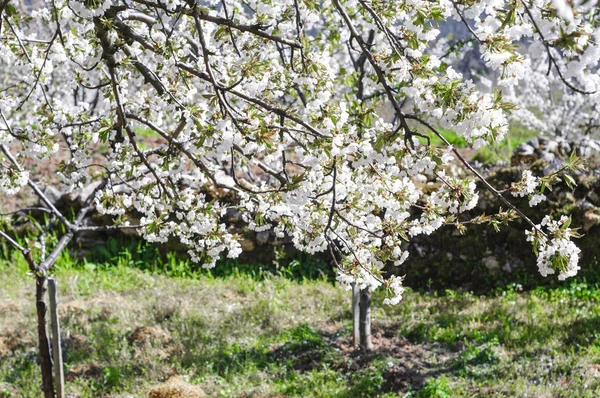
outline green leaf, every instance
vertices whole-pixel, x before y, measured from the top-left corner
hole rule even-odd
[[[407,242],[409,242],[409,239],[407,234],[403,231],[399,231],[398,234],[401,239]]]
[[[569,160],[570,163],[573,163],[575,161],[576,157],[576,151],[574,148],[570,155]]]
[[[112,126],[107,126],[100,128],[98,131],[99,136],[102,142],[106,142],[107,141],[109,132],[112,128]]]
[[[572,189],[577,185],[576,181],[569,175],[565,174],[563,177],[564,181],[569,188]]]
[[[17,9],[11,4],[7,4],[5,8],[5,12],[8,17],[9,17],[13,16],[17,14]]]

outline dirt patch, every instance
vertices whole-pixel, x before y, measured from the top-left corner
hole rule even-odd
[[[372,351],[366,351],[355,345],[350,337],[343,334],[340,324],[328,323],[315,332],[321,335],[322,340],[305,341],[300,343],[288,342],[279,342],[268,346],[270,361],[291,363],[296,372],[308,372],[322,367],[323,363],[327,363],[330,368],[341,374],[355,374],[366,371],[380,372],[383,377],[383,390],[398,393],[404,393],[411,389],[420,389],[425,383],[427,378],[441,374],[449,370],[449,366],[459,353],[437,344],[414,344],[405,338],[398,335],[395,327],[378,325],[373,328],[373,347]]]
[[[143,365],[150,366],[157,359],[163,361],[174,355],[181,354],[183,347],[181,343],[175,343],[170,333],[157,326],[142,326],[137,328],[127,336],[128,343],[132,346],[134,355]]]
[[[5,357],[11,355],[16,351],[35,346],[35,343],[32,337],[29,333],[25,332],[20,328],[8,328],[10,329],[0,330],[0,357]]]
[[[12,351],[8,345],[4,340],[0,338],[0,357],[4,357],[9,355],[13,352]]]
[[[135,329],[127,338],[128,342],[131,344],[136,344],[140,345],[148,343],[157,342],[161,342],[168,343],[172,341],[170,334],[159,327],[155,326],[142,326]]]
[[[93,363],[88,363],[75,367],[66,373],[65,378],[66,381],[71,382],[76,379],[80,377],[84,377],[87,379],[92,379],[99,380],[101,377],[103,372],[103,368]]]
[[[247,294],[241,292],[235,291],[226,291],[223,293],[223,297],[229,300],[231,300],[231,302],[241,303],[248,302],[250,299]]]
[[[66,302],[60,305],[58,309],[60,318],[61,318],[62,322],[77,326],[83,329],[94,322],[109,319],[114,310],[107,306],[95,305],[95,303],[86,302],[81,300],[71,300],[73,301]],[[99,301],[97,298],[95,301]]]
[[[0,398],[9,398],[16,397],[18,393],[18,390],[8,384],[1,382],[0,383]]]
[[[22,301],[18,300],[5,298],[1,300],[0,307],[0,315],[5,315],[12,316],[12,314],[19,313],[23,308]]]
[[[587,369],[587,374],[592,377],[600,377],[600,364],[591,364]]]
[[[374,327],[372,335],[373,341],[373,350],[366,351],[355,345],[351,338],[334,334],[328,334],[324,336],[329,343],[344,356],[344,361],[339,361],[340,369],[354,372],[371,367],[375,359],[386,358],[388,367],[383,373],[387,390],[400,393],[406,392],[409,388],[418,389],[425,385],[426,378],[443,373],[445,368],[459,354],[430,345],[413,344],[404,337],[396,335],[393,330],[388,330],[382,326]]]
[[[83,334],[73,333],[69,332],[64,338],[63,336],[64,355],[67,355],[71,351],[75,351],[84,352],[88,354],[93,354],[93,348],[89,342],[89,337]]]

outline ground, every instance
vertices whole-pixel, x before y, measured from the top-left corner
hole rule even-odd
[[[282,275],[235,273],[223,278],[206,274],[192,278],[173,278],[118,265],[83,264],[63,258],[57,271],[68,397],[145,397],[168,379],[194,387],[195,396],[234,397],[455,397],[467,396],[590,397],[600,396],[600,289],[580,282],[526,292],[514,284],[481,297],[466,292],[448,291],[441,293],[408,291],[403,301],[395,307],[381,307],[382,293],[375,294],[373,314],[375,350],[367,354],[351,346],[350,294],[324,279],[292,280]],[[39,397],[40,374],[37,360],[32,276],[26,274],[26,266],[16,255],[0,264],[0,325],[0,397]]]

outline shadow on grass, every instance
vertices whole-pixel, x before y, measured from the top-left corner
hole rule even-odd
[[[375,349],[369,353],[354,347],[349,339],[340,332],[327,332],[305,325],[283,330],[274,336],[263,336],[251,343],[231,342],[224,336],[210,336],[197,325],[183,328],[178,339],[183,342],[184,348],[181,358],[173,358],[183,369],[194,369],[198,380],[215,374],[231,383],[241,379],[251,379],[253,374],[262,374],[279,393],[291,396],[314,396],[359,397],[377,396],[417,390],[423,387],[427,382],[451,371],[451,360],[441,367],[428,360],[428,349],[412,345],[403,339],[392,337],[393,333],[386,334],[382,329],[375,333]]]
[[[578,298],[565,298],[558,308],[554,302],[544,302],[543,307],[538,303],[547,299],[528,296],[495,298],[488,306],[477,307],[477,299],[461,297],[457,299],[441,297],[432,302],[428,301],[424,315],[418,316],[407,324],[404,320],[394,323],[394,327],[412,343],[443,343],[453,350],[457,345],[472,342],[480,344],[496,341],[508,349],[520,351],[521,349],[558,345],[575,349],[584,348],[597,342],[600,335],[600,316],[595,314],[599,311],[593,305],[581,311],[577,308]],[[421,308],[417,305],[412,308],[417,314]]]
[[[580,349],[593,345],[598,344],[600,336],[600,316],[595,316],[591,318],[584,318],[575,320],[568,325],[565,330],[565,335],[563,339],[564,344]]]

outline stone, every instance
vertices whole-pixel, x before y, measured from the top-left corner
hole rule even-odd
[[[95,181],[88,185],[84,188],[81,191],[77,199],[83,204],[89,197],[89,196],[93,194],[96,189],[101,183],[101,181]]]
[[[561,199],[565,202],[562,203],[566,204],[570,204],[569,203],[573,204],[577,202],[577,200],[573,193],[569,192],[565,192],[564,195],[561,195]]]
[[[256,240],[257,244],[261,245],[265,245],[269,240],[270,235],[270,231],[262,231],[256,233]]]
[[[544,152],[543,154],[542,152],[541,158],[545,160],[546,162],[551,163],[555,161],[556,160],[556,156],[554,153],[550,152]]]
[[[140,225],[141,223],[141,218],[135,216],[131,214],[127,214],[126,219],[129,223],[129,225]],[[138,229],[136,228],[126,228],[121,230],[121,231],[124,235],[131,236],[139,236],[140,234]]]
[[[239,241],[241,247],[244,252],[246,252],[253,251],[255,248],[255,244],[252,240],[248,239],[243,239]]]
[[[587,211],[588,210],[595,210],[596,208],[596,206],[595,206],[587,200],[583,199],[583,200],[578,201],[577,206],[582,209]]]
[[[559,146],[558,142],[557,142],[553,140],[547,142],[545,149],[550,152],[556,152]]]
[[[526,143],[523,143],[516,148],[515,153],[516,155],[521,156],[530,156],[534,154],[535,150],[533,146]]]
[[[63,195],[58,189],[53,186],[49,185],[42,190],[42,191],[45,197],[49,200],[52,205],[56,205],[61,199]],[[48,206],[40,199],[39,202],[41,206],[46,207]]]
[[[279,246],[283,245],[287,243],[289,243],[289,239],[275,237],[271,242],[272,245],[275,246]]]
[[[482,261],[484,265],[489,271],[493,271],[499,269],[500,265],[498,259],[494,256],[487,256],[482,259]]]
[[[226,211],[225,215],[227,222],[234,223],[235,223],[243,221],[242,214],[242,212],[237,209],[233,207],[229,207]]]
[[[597,211],[598,210],[589,210],[584,213],[583,218],[583,227],[584,231],[588,231],[593,227],[599,224],[600,224],[600,216]]]

